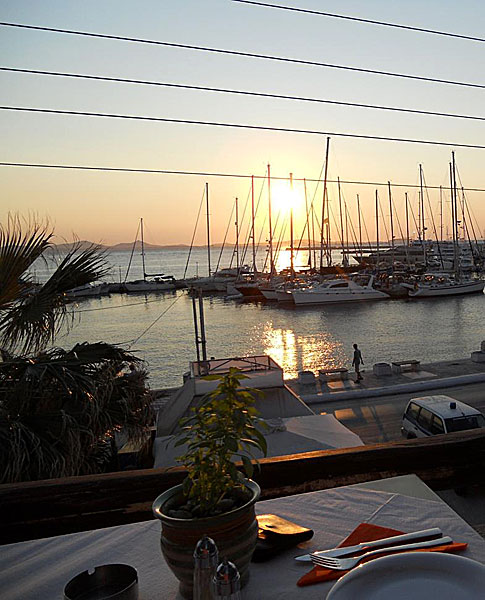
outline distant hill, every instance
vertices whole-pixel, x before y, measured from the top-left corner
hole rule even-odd
[[[182,249],[189,248],[189,244],[182,244],[160,245],[144,242],[145,251],[151,251],[163,249]],[[114,252],[119,251],[131,251],[133,247],[133,242],[123,242],[110,246],[102,244],[97,244],[103,249]],[[74,243],[63,243],[61,244],[54,244],[53,247],[56,251],[65,252],[71,249]],[[83,240],[78,242],[81,248],[84,249],[94,244],[93,242]],[[135,246],[135,251],[141,251],[141,241],[137,239]],[[219,247],[223,245],[220,243],[211,244],[211,247]],[[204,244],[200,246],[193,246],[197,248],[204,247]]]
[[[86,249],[92,246],[95,243],[85,240],[81,240],[77,242],[69,242],[58,244],[52,244],[52,249],[56,251],[62,252],[66,252],[72,249],[75,244],[80,246],[81,249]],[[104,249],[108,249],[109,247],[105,245],[101,244],[95,244]]]
[[[162,249],[168,249],[185,248],[189,246],[183,244],[171,245],[161,245],[151,244],[144,242],[145,251],[155,250]],[[128,243],[120,243],[109,247],[109,250],[114,251],[122,251],[131,250],[133,247],[133,242]],[[135,244],[135,250],[141,251],[141,241],[137,240]]]
[[[85,240],[81,240],[78,242],[74,242],[57,244],[53,244],[53,249],[60,252],[66,252],[70,250],[75,243],[80,245],[81,249],[85,249],[93,245],[95,243]],[[111,246],[103,244],[97,244],[102,250],[117,251],[131,251],[133,247],[133,242],[126,242],[120,243]],[[190,247],[186,244],[162,245],[152,244],[145,242],[144,245],[145,251],[150,251],[164,249],[182,249]],[[135,246],[135,251],[141,251],[141,241],[137,239]]]

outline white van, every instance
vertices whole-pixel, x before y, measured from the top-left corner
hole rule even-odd
[[[410,399],[403,417],[401,431],[402,435],[409,439],[485,427],[485,418],[480,411],[464,403],[445,395],[436,395]]]

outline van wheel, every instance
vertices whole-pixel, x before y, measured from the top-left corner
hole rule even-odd
[[[416,435],[413,433],[408,433],[407,438],[408,439],[416,439]]]

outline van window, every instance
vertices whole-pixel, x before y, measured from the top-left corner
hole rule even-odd
[[[443,420],[439,417],[437,415],[433,415],[433,417],[430,430],[432,434],[441,434],[445,433]]]
[[[416,421],[420,408],[418,405],[413,402],[411,402],[408,407],[406,413],[406,417],[413,421]]]
[[[446,424],[447,432],[453,432],[485,427],[485,417],[482,415],[472,415],[470,416],[456,417],[445,420]]]
[[[422,407],[417,419],[418,424],[424,429],[428,431],[432,430],[431,429],[431,426],[433,415],[430,411],[423,407]]]

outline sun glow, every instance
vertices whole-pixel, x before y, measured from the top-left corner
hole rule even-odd
[[[303,205],[303,199],[301,195],[295,187],[291,187],[289,182],[285,181],[277,181],[273,183],[271,198],[272,204],[276,212],[280,211],[285,214],[288,214],[293,207],[294,211]]]

